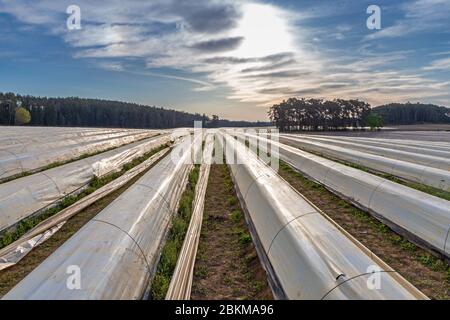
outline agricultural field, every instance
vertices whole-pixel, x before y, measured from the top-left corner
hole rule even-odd
[[[0,0],[0,298],[2,316],[10,305],[14,315],[50,309],[29,303],[70,304],[61,314],[87,313],[81,303],[128,318],[135,312],[154,319],[289,319],[310,313],[330,318],[340,314],[363,317],[371,311],[404,317],[408,311],[416,317],[421,307],[437,313],[450,299],[450,0],[383,0],[375,1],[339,0],[220,0],[62,1]]]
[[[124,129],[51,128],[30,127],[19,131],[15,128],[1,127],[0,169],[3,175],[0,185],[0,296],[4,299],[93,299],[212,300],[282,299],[297,300],[421,300],[425,299],[450,300],[450,133],[442,131],[392,131],[339,134],[295,134],[239,129],[144,130]]]

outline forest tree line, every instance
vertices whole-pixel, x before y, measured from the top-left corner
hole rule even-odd
[[[280,131],[302,131],[333,130],[344,130],[353,127],[353,128],[362,127],[378,128],[384,125],[400,125],[426,123],[450,123],[450,109],[429,104],[411,103],[402,104],[398,103],[390,104],[373,108],[366,102],[359,100],[349,100],[339,99],[331,100],[300,98],[291,98],[272,106],[269,111],[269,118]]]
[[[393,103],[377,107],[372,110],[381,116],[385,125],[403,125],[427,123],[450,123],[450,109],[446,107],[431,104],[411,103],[399,104],[401,103]]]
[[[204,127],[231,126],[235,127],[254,126],[268,126],[269,122],[256,122],[223,120],[215,115],[211,118],[203,114],[191,113],[132,103],[94,99],[87,99],[75,97],[59,98],[36,97],[27,95],[23,96],[12,93],[0,93],[0,125],[11,125],[18,124],[16,117],[19,111],[28,110],[31,119],[26,125],[37,126],[60,126],[134,128],[145,128],[158,129],[182,127],[192,127],[194,121],[202,121]]]

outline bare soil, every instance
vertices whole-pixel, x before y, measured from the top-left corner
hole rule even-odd
[[[261,265],[247,228],[243,212],[240,206],[226,165],[212,165],[206,194],[203,225],[194,272],[193,287],[191,296],[193,300],[218,299],[274,299],[267,281],[266,273]]]
[[[392,231],[386,226],[368,214],[335,195],[322,186],[307,179],[285,163],[280,163],[279,174],[296,189],[353,236],[398,272],[431,299],[450,300],[450,270],[448,264],[432,256],[424,250],[414,245]]]

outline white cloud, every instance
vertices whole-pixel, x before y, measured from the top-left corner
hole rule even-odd
[[[329,98],[361,98],[375,104],[396,100],[407,100],[426,97],[441,97],[449,91],[449,84],[429,79],[416,70],[400,70],[395,64],[408,58],[409,52],[394,52],[376,55],[365,49],[361,52],[353,52],[336,50],[329,54],[319,46],[328,38],[324,32],[320,36],[301,25],[304,20],[333,13],[319,10],[299,13],[285,10],[277,6],[248,0],[244,1],[233,0],[219,1],[194,0],[182,3],[174,0],[128,1],[111,0],[102,3],[85,0],[78,0],[82,16],[82,31],[69,31],[65,29],[65,9],[72,1],[30,0],[0,1],[0,10],[8,13],[27,24],[45,26],[53,33],[63,38],[68,45],[74,49],[74,57],[80,59],[95,59],[99,68],[145,76],[168,78],[192,83],[194,91],[209,91],[218,87],[225,88],[229,99],[266,106],[294,95],[302,95]],[[437,25],[441,16],[437,7],[449,6],[450,1],[438,0],[418,0],[404,7],[406,20],[373,34],[371,38],[394,37],[425,28],[422,22],[436,20],[431,25]],[[351,26],[343,24],[337,26],[331,36],[342,40],[345,34],[352,30]],[[146,70],[137,70],[126,63],[127,58],[133,58],[145,65]],[[424,70],[446,66],[445,62],[437,60]],[[165,73],[155,68],[169,68],[175,71]]]
[[[430,56],[434,56],[449,55],[450,57],[450,51],[443,51],[439,52],[434,52],[430,54]]]
[[[125,70],[123,65],[119,62],[114,62],[102,61],[98,63],[97,66],[103,69],[113,71],[123,71]]]
[[[104,24],[100,25],[90,25],[76,32],[68,32],[65,36],[65,41],[73,47],[105,46],[115,44],[135,42],[141,41],[144,37],[146,30],[143,26],[133,25],[117,25]]]
[[[448,58],[440,59],[432,61],[433,62],[429,65],[424,67],[423,69],[426,70],[450,70],[450,57]]]
[[[448,23],[450,8],[450,1],[446,0],[417,0],[413,1],[408,1],[400,7],[404,13],[404,19],[397,21],[393,26],[384,27],[380,30],[365,37],[365,40],[371,40],[383,38],[391,38],[400,37],[419,32],[434,31],[448,28]],[[382,25],[384,20],[382,14]]]

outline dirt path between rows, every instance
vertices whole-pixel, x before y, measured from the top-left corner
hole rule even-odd
[[[206,194],[204,214],[204,218],[195,268],[191,298],[195,300],[214,299],[273,299],[271,291],[267,282],[266,273],[261,265],[249,233],[242,210],[239,204],[228,169],[226,165],[212,165]]]
[[[424,250],[414,245],[393,232],[386,226],[368,214],[335,195],[322,186],[307,179],[285,163],[280,163],[279,174],[301,193],[338,224],[414,285],[431,299],[450,299],[450,269],[446,263],[432,256]]]

